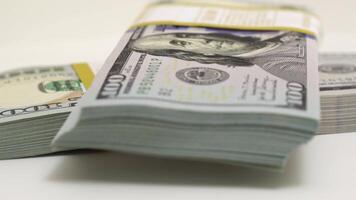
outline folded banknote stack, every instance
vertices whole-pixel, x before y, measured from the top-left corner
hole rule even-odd
[[[91,70],[87,64],[71,64],[73,65],[53,66],[47,66],[23,68],[0,73],[0,93],[4,94],[0,99],[0,159],[24,157],[51,153],[52,151],[50,144],[72,109],[90,84],[93,77]]]
[[[318,126],[320,108],[319,103],[318,61],[316,36],[319,28],[318,20],[315,16],[297,8],[260,5],[256,4],[246,5],[231,2],[216,1],[205,4],[189,1],[166,1],[153,4],[147,8],[135,25],[128,30],[110,56],[97,76],[93,86],[83,98],[68,119],[52,144],[58,149],[65,148],[93,148],[128,152],[156,156],[204,160],[269,168],[283,168],[289,154],[299,146],[312,138]]]
[[[319,69],[320,73],[321,117],[321,121],[319,130],[319,134],[328,134],[339,133],[356,132],[356,111],[355,107],[356,103],[356,54],[323,54],[320,58],[320,65]]]

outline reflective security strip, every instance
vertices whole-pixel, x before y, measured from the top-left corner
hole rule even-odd
[[[94,77],[94,75],[90,67],[87,63],[75,63],[71,65],[74,70],[81,81],[87,90],[90,87],[93,81]]]
[[[265,4],[241,4],[223,1],[208,1],[208,3],[204,3],[201,1],[170,1],[166,2],[160,2],[149,5],[136,21],[132,27],[138,27],[150,25],[166,25],[191,26],[231,29],[250,30],[271,30],[294,31],[316,36],[320,35],[320,23],[318,17],[308,11],[291,7],[279,6],[268,6]]]

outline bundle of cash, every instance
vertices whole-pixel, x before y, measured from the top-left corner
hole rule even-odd
[[[203,160],[278,169],[283,167],[291,151],[312,138],[318,126],[320,108],[319,101],[318,68],[318,59],[316,38],[318,22],[314,15],[297,9],[251,5],[247,6],[234,3],[217,3],[206,5],[198,3],[182,1],[167,1],[151,5],[132,28],[128,30],[110,56],[97,76],[92,87],[81,100],[56,137],[53,144],[57,148],[93,148],[128,152],[156,156]]]
[[[0,74],[0,92],[2,96],[0,100],[0,159],[24,157],[50,153],[52,150],[50,144],[72,109],[90,84],[93,78],[93,75],[88,65],[79,63],[77,64],[58,66],[51,66],[31,67],[4,72]]]
[[[356,132],[356,112],[355,108],[356,102],[356,54],[322,54],[320,57],[320,64],[319,68],[320,74],[320,84],[321,106],[321,121],[319,130],[319,134],[328,134],[339,133]]]

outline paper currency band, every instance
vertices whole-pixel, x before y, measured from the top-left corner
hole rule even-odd
[[[188,26],[193,26],[213,28],[235,29],[244,30],[270,30],[293,31],[307,34],[317,36],[320,34],[320,23],[318,17],[311,13],[305,10],[293,7],[289,7],[273,5],[269,6],[264,4],[241,4],[228,1],[210,1],[204,2],[200,1],[178,0],[173,1],[168,1],[160,2],[149,5],[136,21],[132,28],[151,25],[165,25]]]
[[[87,90],[91,85],[93,81],[94,77],[94,75],[90,67],[87,63],[74,63],[76,64],[72,64],[72,66],[74,70],[83,84]]]

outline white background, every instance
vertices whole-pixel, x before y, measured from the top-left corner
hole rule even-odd
[[[206,199],[266,199],[311,200],[356,199],[356,133],[334,135],[318,136],[309,143],[296,151],[289,161],[285,174],[275,174],[237,167],[213,164],[151,158],[116,153],[100,152],[81,152],[69,155],[61,155],[12,160],[0,161],[0,200],[35,199],[33,200],[79,199],[87,200],[96,199],[106,200],[113,199]],[[23,66],[47,64],[59,64],[86,61],[97,71],[116,44],[125,30],[133,21],[147,1],[143,0],[56,0],[0,0],[0,71]],[[321,42],[320,51],[329,51],[356,52],[356,1],[350,0],[331,1],[327,0],[300,0],[296,2],[310,6],[320,15],[324,25],[324,36]]]

